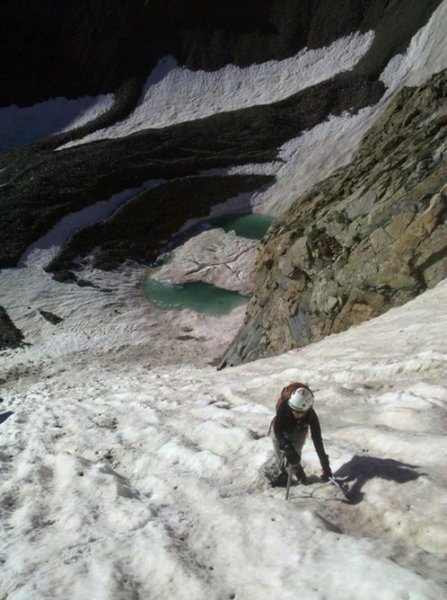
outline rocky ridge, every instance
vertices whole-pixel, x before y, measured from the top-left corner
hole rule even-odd
[[[420,88],[404,88],[391,102],[382,116],[368,132],[351,163],[335,172],[297,200],[269,231],[262,243],[254,270],[254,290],[242,329],[223,357],[221,365],[227,366],[279,353],[316,341],[329,334],[339,332],[406,302],[426,289],[434,286],[447,275],[447,71],[442,71]]]

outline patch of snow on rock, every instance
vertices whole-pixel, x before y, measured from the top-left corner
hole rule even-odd
[[[371,31],[364,34],[355,33],[335,41],[328,47],[314,50],[304,49],[295,56],[281,61],[270,61],[241,68],[234,65],[228,65],[214,72],[194,71],[179,67],[172,56],[167,56],[160,60],[157,66],[147,80],[140,103],[130,116],[112,126],[96,132],[66,145],[75,145],[98,139],[121,137],[146,128],[162,127],[182,122],[194,120],[225,111],[237,110],[255,105],[272,103],[329,78],[340,72],[350,70],[367,51],[375,34]]]

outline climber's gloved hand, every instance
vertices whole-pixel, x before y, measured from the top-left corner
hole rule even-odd
[[[321,477],[322,481],[328,481],[330,477],[334,476],[333,475],[331,470],[330,467],[328,467],[323,469]]]
[[[332,471],[331,471],[329,458],[327,454],[323,454],[325,455],[320,456],[320,463],[322,468],[322,472],[321,477],[322,481],[328,481],[330,477],[333,477]]]

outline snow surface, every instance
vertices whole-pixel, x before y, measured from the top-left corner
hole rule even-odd
[[[183,244],[170,252],[169,261],[151,271],[151,278],[164,283],[181,284],[188,282],[204,282],[226,290],[235,291],[247,295],[253,291],[253,282],[250,277],[254,267],[258,241],[238,236],[234,231],[227,232],[221,228],[215,227],[198,234],[189,239]]]
[[[445,69],[447,64],[447,40],[446,33],[447,11],[447,2],[444,0],[433,14],[427,25],[415,34],[405,54],[396,56],[390,61],[381,78],[388,87],[392,89],[400,88],[402,84],[410,86],[420,86],[433,74]]]
[[[220,353],[240,325],[243,311],[218,319],[183,311],[161,313],[144,300],[140,287],[142,269],[129,264],[116,273],[85,273],[99,288],[82,288],[53,281],[36,265],[0,273],[0,303],[26,335],[27,347],[1,353],[2,411],[0,415],[2,473],[0,495],[2,522],[0,533],[0,597],[10,600],[110,598],[243,599],[295,598],[440,600],[447,592],[445,573],[447,488],[446,458],[447,386],[445,379],[447,355],[447,280],[409,303],[363,325],[297,351],[219,372],[208,363]],[[303,464],[313,483],[306,487],[293,485],[288,503],[283,489],[271,488],[265,474],[274,470],[273,452],[267,432],[277,396],[285,384],[296,379],[307,381],[316,392],[316,405],[332,467],[359,489],[356,503],[347,504],[334,486],[318,483],[319,464],[310,440],[303,451]],[[39,314],[42,308],[65,319],[54,326]]]

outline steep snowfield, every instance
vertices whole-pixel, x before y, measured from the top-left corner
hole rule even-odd
[[[447,282],[375,320],[298,351],[219,372],[207,364],[235,329],[242,314],[225,318],[198,317],[187,311],[162,313],[145,303],[137,286],[142,273],[130,268],[95,280],[110,292],[54,283],[37,266],[1,272],[1,300],[31,345],[1,354],[2,410],[0,417],[2,471],[0,501],[2,511],[0,596],[12,600],[40,598],[110,598],[243,599],[262,598],[401,599],[440,600],[447,592],[445,575],[447,484],[445,465],[446,450]],[[302,460],[313,484],[293,487],[286,503],[283,489],[271,488],[265,474],[274,471],[273,453],[267,432],[275,401],[284,384],[297,379],[307,381],[316,392],[316,406],[333,469],[348,480],[356,495],[354,504],[347,504],[333,485],[318,483],[319,465],[310,440],[305,447]],[[65,319],[56,326],[44,321],[37,309],[50,310]]]

